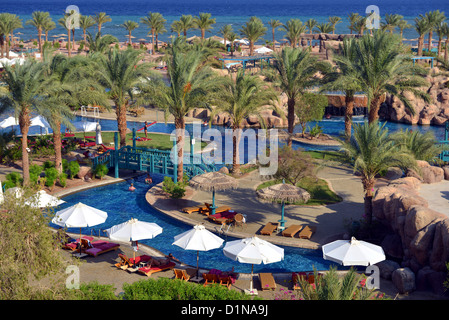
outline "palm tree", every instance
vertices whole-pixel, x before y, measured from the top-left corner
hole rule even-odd
[[[385,22],[382,22],[382,29],[385,30],[390,31],[388,32],[393,33],[395,28],[398,26],[399,26],[400,21],[403,19],[403,16],[398,14],[388,14],[388,12],[385,16]]]
[[[332,29],[332,34],[335,34],[336,27],[336,23],[337,24],[342,22],[342,19],[340,17],[336,16],[332,16],[328,18],[329,20],[330,25],[331,23]]]
[[[287,24],[283,25],[283,28],[286,32],[286,39],[289,40],[290,44],[292,48],[296,48],[296,46],[299,42],[301,38],[301,34],[305,33],[306,29],[306,26],[302,24],[302,22],[298,19],[291,19],[286,22],[286,23]]]
[[[292,142],[291,138],[293,134],[295,115],[295,109],[296,101],[307,89],[312,87],[320,82],[316,74],[320,71],[324,73],[330,71],[330,64],[323,61],[318,61],[316,57],[312,56],[308,49],[286,47],[281,52],[273,53],[274,61],[267,73],[273,80],[273,86],[287,95],[288,119],[288,134],[289,132],[288,144],[291,148]]]
[[[366,35],[359,39],[355,44],[357,60],[356,66],[359,76],[359,80],[364,92],[367,94],[369,103],[369,124],[378,119],[378,113],[382,99],[388,93],[397,97],[403,102],[406,109],[414,115],[414,108],[404,94],[405,90],[410,92],[426,101],[429,101],[429,96],[417,88],[429,85],[424,77],[427,73],[424,69],[418,66],[413,66],[409,57],[403,54],[402,45],[399,39],[398,35],[386,33],[378,29],[373,36]]]
[[[283,25],[279,20],[271,19],[268,23],[268,24],[272,29],[272,34],[273,44],[272,49],[274,52],[275,48],[275,30]]]
[[[424,17],[427,21],[428,25],[429,40],[428,41],[428,50],[430,53],[432,46],[432,40],[433,30],[437,28],[439,24],[441,24],[446,18],[444,12],[440,12],[439,10],[434,10],[436,11],[431,11],[426,13]]]
[[[309,30],[309,34],[313,34],[313,30],[318,23],[315,19],[308,19],[305,23],[305,25],[308,29]]]
[[[187,31],[194,28],[195,26],[194,20],[192,15],[182,15],[179,21],[180,21],[181,31],[182,29],[185,38],[187,38]]]
[[[129,20],[126,20],[121,26],[127,31],[128,31],[129,44],[132,44],[132,31],[140,26],[139,25],[137,22]]]
[[[56,24],[49,16],[49,19],[44,22],[43,27],[42,27],[45,34],[45,42],[48,42],[48,35],[49,31],[54,30],[56,28]]]
[[[16,118],[18,120],[20,129],[22,136],[22,164],[24,185],[28,185],[30,181],[28,147],[28,133],[31,122],[31,112],[41,114],[46,107],[46,101],[40,97],[49,89],[42,76],[44,68],[42,63],[35,60],[27,60],[22,64],[17,64],[13,66],[5,65],[2,79],[6,85],[7,92],[0,97],[0,111],[9,110],[14,110]]]
[[[351,34],[353,34],[353,31],[356,31],[356,26],[359,21],[362,17],[357,13],[350,13],[348,16],[349,25],[350,33]]]
[[[199,13],[199,16],[194,18],[194,23],[196,28],[200,29],[201,33],[201,39],[204,40],[206,31],[213,29],[212,24],[213,26],[216,22],[216,18],[211,18],[211,14],[209,13]]]
[[[230,32],[227,37],[227,41],[228,39],[231,45],[231,55],[232,57],[235,50],[235,41],[237,40],[238,36],[235,32]]]
[[[327,272],[322,276],[318,274],[314,267],[314,282],[310,283],[300,276],[298,276],[298,282],[302,289],[302,298],[305,300],[369,300],[375,298],[375,293],[374,289],[368,289],[365,287],[360,287],[359,284],[363,276],[358,274],[355,268],[351,268],[343,277],[339,275],[335,266],[331,266],[328,272]]]
[[[331,24],[329,23],[319,23],[316,27],[320,32],[321,33],[328,33],[333,32],[333,28]]]
[[[366,27],[367,17],[362,17],[356,22],[355,27],[355,32],[356,30],[359,35],[364,35],[364,32]],[[372,32],[372,29],[371,30]]]
[[[240,34],[244,36],[248,39],[249,43],[249,47],[250,51],[249,55],[252,56],[254,51],[254,44],[262,37],[266,34],[267,29],[259,18],[253,16],[244,24],[240,30]]]
[[[371,123],[355,124],[353,138],[348,142],[341,141],[342,145],[341,150],[345,156],[348,162],[355,170],[360,173],[364,192],[365,213],[369,225],[372,221],[372,200],[376,177],[381,171],[385,170],[389,167],[398,166],[404,168],[409,168],[415,166],[415,159],[411,154],[400,147],[392,138],[384,124],[380,126],[377,121]]]
[[[350,38],[346,38],[340,46],[337,54],[333,55],[333,61],[335,64],[334,70],[325,75],[324,84],[321,88],[321,92],[332,91],[342,91],[345,95],[345,138],[348,143],[351,137],[352,120],[354,104],[354,99],[355,93],[362,90],[356,68],[354,65],[357,61],[355,46],[356,39]]]
[[[59,25],[60,25],[66,29],[68,36],[67,46],[68,52],[68,56],[71,57],[71,45],[72,47],[71,38],[71,30],[73,29],[74,19],[73,21],[73,16],[67,14],[58,20]]]
[[[152,70],[153,64],[149,63],[140,63],[144,54],[136,50],[127,50],[121,51],[115,48],[104,55],[101,54],[92,56],[92,59],[95,63],[95,67],[96,71],[93,72],[101,85],[110,90],[108,94],[109,98],[113,101],[116,111],[118,129],[120,137],[120,147],[126,146],[126,135],[127,127],[126,116],[127,108],[133,104],[138,105],[142,102],[138,97],[133,95],[133,91],[136,87],[141,86],[145,83],[142,79],[155,76]]]
[[[174,118],[176,133],[178,158],[177,173],[177,181],[183,181],[183,155],[185,123],[185,117],[188,112],[194,108],[207,106],[208,101],[211,101],[211,94],[218,91],[220,82],[223,78],[218,76],[208,67],[203,65],[204,53],[199,48],[194,46],[191,50],[185,51],[183,47],[184,39],[181,37],[174,40],[172,46],[168,47],[166,60],[167,64],[167,73],[170,80],[170,85],[165,84],[163,81],[157,82],[152,80],[153,90],[147,95],[152,102],[165,110],[165,120],[171,114]]]
[[[401,40],[403,39],[403,31],[412,27],[406,20],[402,19],[399,21],[398,22],[397,27],[399,28]]]
[[[448,57],[448,53],[449,47],[448,49],[449,41],[449,26],[446,22],[441,28],[441,31],[446,38],[445,42],[444,59],[445,64],[448,64],[449,62]]]
[[[150,30],[152,37],[152,54],[154,54],[156,49],[155,34],[157,37],[157,30],[161,30],[162,29],[160,28],[164,26],[166,21],[163,17],[163,15],[157,12],[149,12],[146,17],[144,17],[140,19],[141,23],[145,24]]]
[[[4,53],[4,50],[6,50],[6,56],[9,60],[9,35],[12,31],[12,15],[8,13],[1,13],[0,16],[0,42],[2,45],[2,52],[1,56],[3,57]]]
[[[8,14],[10,13],[6,14],[9,16],[9,21],[10,37],[12,46],[14,46],[15,45],[14,30],[21,28],[23,28],[22,19],[18,16],[14,14]]]
[[[89,52],[90,54],[98,52],[104,54],[109,49],[111,44],[119,42],[117,38],[111,35],[107,34],[103,36],[99,33],[96,33],[95,37],[89,32],[88,31],[87,38],[87,44],[89,48]]]
[[[80,27],[83,31],[83,38],[85,43],[87,43],[87,29],[95,25],[95,23],[94,19],[90,16],[86,15],[83,15],[81,16],[79,21]]]
[[[181,33],[183,30],[182,26],[182,22],[178,20],[176,20],[172,22],[171,27],[171,32],[173,32],[177,33],[177,36],[180,37]]]
[[[243,70],[239,70],[234,80],[231,75],[226,80],[222,87],[217,91],[217,107],[213,109],[210,117],[212,120],[217,113],[225,113],[229,115],[232,124],[231,127],[233,131],[233,163],[232,174],[240,174],[239,146],[241,135],[241,131],[243,127],[243,121],[250,116],[258,116],[260,124],[264,124],[264,120],[260,115],[262,107],[270,104],[276,99],[276,95],[274,91],[268,88],[266,84],[257,76],[245,75]]]
[[[156,25],[155,32],[155,49],[158,50],[158,38],[159,34],[162,34],[168,31],[166,30],[165,25],[165,19],[163,19]]]
[[[424,40],[425,34],[429,31],[430,27],[428,21],[424,18],[425,17],[421,15],[418,17],[414,19],[415,23],[414,27],[419,36],[418,39],[418,50],[417,54],[418,56],[422,56],[423,49],[424,45]]]
[[[219,30],[219,34],[221,34],[224,40],[224,45],[226,48],[226,43],[228,39],[229,41],[229,34],[233,32],[233,29],[231,25],[230,24],[226,24],[228,25],[225,25]]]
[[[101,33],[101,30],[102,26],[104,23],[112,21],[111,17],[104,12],[100,12],[95,15],[93,19],[98,26],[98,33]]]
[[[442,47],[443,38],[445,37],[447,30],[448,26],[447,22],[442,22],[437,26],[437,30],[436,30],[438,37],[438,48],[437,57],[440,57],[440,55]]]
[[[413,131],[408,129],[404,130],[400,130],[392,134],[391,138],[401,147],[405,148],[405,150],[412,154],[416,160],[430,161],[438,156],[441,151],[437,144],[437,141],[432,131],[428,131],[423,134],[417,130]]]
[[[37,29],[38,33],[38,43],[39,51],[42,55],[42,35],[43,27],[45,23],[49,18],[50,16],[49,12],[35,11],[32,14],[32,18],[26,22],[27,25],[31,25],[35,27]]]

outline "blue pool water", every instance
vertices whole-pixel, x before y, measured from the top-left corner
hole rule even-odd
[[[138,220],[157,223],[163,228],[163,232],[154,238],[140,242],[159,250],[165,254],[171,253],[178,259],[187,264],[196,266],[196,252],[185,250],[177,246],[172,245],[175,236],[192,228],[152,208],[145,200],[145,195],[150,186],[144,183],[144,176],[134,179],[134,184],[137,189],[133,192],[128,192],[129,182],[124,182],[82,191],[63,198],[66,202],[57,209],[57,211],[80,202],[108,212],[108,217],[105,223],[89,228],[82,228],[81,233],[89,235],[94,228],[94,234],[98,234],[98,230],[104,230],[114,225],[122,223],[136,217]],[[314,250],[288,247],[284,247],[284,261],[265,265],[254,265],[254,272],[280,272],[303,271],[312,271],[314,267],[320,270],[328,270],[332,263],[323,259],[321,250]],[[225,244],[220,248],[200,253],[199,263],[202,268],[210,269],[215,268],[223,270],[230,270],[234,265],[236,272],[251,273],[251,265],[237,262],[225,257],[222,251]],[[163,176],[154,175],[152,182],[156,184],[162,181]],[[79,233],[79,228],[69,228],[68,232]],[[226,241],[236,240],[234,238],[221,236]],[[55,229],[60,227],[51,224]],[[339,269],[344,268],[339,265]]]

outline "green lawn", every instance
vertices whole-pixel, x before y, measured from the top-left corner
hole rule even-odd
[[[153,133],[148,133],[147,137],[152,140],[146,141],[136,141],[136,147],[144,147],[152,149],[166,150],[170,150],[173,146],[173,141],[170,140],[170,135],[165,134]],[[104,144],[107,145],[111,142],[114,143],[114,132],[101,132],[102,139]],[[132,133],[128,133],[126,137],[126,141],[127,145],[132,145]],[[190,150],[190,142],[186,139],[185,148],[186,152]],[[83,138],[85,134],[81,133],[75,133],[75,138]],[[85,135],[88,136],[95,136],[95,132],[86,132]],[[145,137],[145,133],[137,133],[135,137]],[[203,148],[208,144],[205,142],[201,142],[201,148]]]
[[[308,191],[311,196],[310,200],[306,203],[292,203],[298,205],[324,205],[337,203],[343,200],[339,196],[329,189],[328,185],[325,180],[319,179],[316,182],[314,178],[305,177],[296,185]],[[276,184],[282,183],[282,180],[271,180],[260,184],[257,188],[257,190]]]

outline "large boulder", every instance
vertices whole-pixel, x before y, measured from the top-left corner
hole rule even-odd
[[[390,167],[389,169],[388,167],[386,174],[385,173],[385,178],[388,180],[395,180],[400,178],[403,176],[403,172],[401,168],[397,167]]]
[[[418,160],[417,162],[421,176],[423,179],[424,183],[428,183],[429,184],[439,182],[443,180],[444,178],[444,171],[441,167],[432,166],[427,162]]]
[[[80,169],[77,175],[78,178],[81,179],[92,178],[93,174],[92,168],[89,166],[80,166]]]
[[[391,235],[386,235],[382,241],[381,246],[384,250],[385,254],[391,257],[401,259],[404,255],[401,238],[398,234],[389,234]]]
[[[392,274],[392,279],[393,283],[398,290],[400,294],[402,294],[409,293],[414,291],[416,287],[415,280],[415,274],[410,269],[406,267],[407,268],[400,268],[395,270]]]
[[[447,166],[443,166],[444,178],[445,180],[449,180],[449,165],[445,165]]]
[[[376,264],[379,267],[380,277],[387,280],[391,280],[392,276],[392,274],[395,270],[400,268],[400,266],[397,262],[390,260],[385,260]]]
[[[435,233],[431,251],[429,265],[436,271],[447,271],[446,266],[446,262],[449,261],[449,219],[445,219],[436,223]]]

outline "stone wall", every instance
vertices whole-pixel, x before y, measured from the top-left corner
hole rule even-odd
[[[373,217],[393,231],[385,237],[381,244],[387,256],[394,260],[401,261],[393,273],[389,273],[386,278],[391,277],[399,291],[411,291],[415,289],[423,290],[430,289],[439,294],[444,292],[442,284],[447,274],[446,264],[449,260],[449,217],[429,208],[427,200],[421,197],[417,191],[423,183],[435,183],[445,178],[444,169],[431,166],[426,161],[419,161],[419,170],[421,175],[417,176],[415,172],[401,178],[394,177],[388,185],[377,189],[373,198]],[[380,264],[380,268],[391,268],[392,263],[387,261]]]

